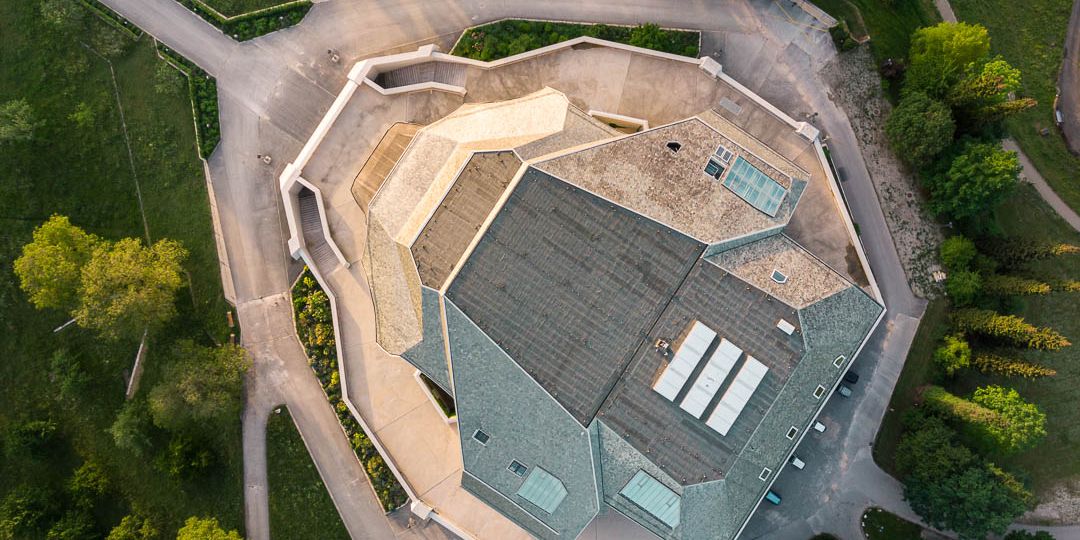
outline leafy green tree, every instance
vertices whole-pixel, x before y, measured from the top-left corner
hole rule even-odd
[[[176,360],[167,367],[164,380],[152,389],[150,395],[150,409],[156,424],[169,429],[179,429],[191,426],[232,420],[240,413],[243,375],[251,365],[245,349],[235,345],[227,345],[211,348],[196,345],[189,341],[179,341],[172,355]]]
[[[1048,242],[1012,237],[1005,238],[988,238],[980,241],[979,246],[981,250],[987,253],[999,262],[1001,266],[1007,269],[1012,269],[1021,267],[1030,261],[1041,260],[1048,258],[1080,253],[1080,246],[1052,241]]]
[[[943,22],[933,26],[919,29],[913,34],[909,57],[909,65],[905,80],[905,89],[909,91],[920,91],[934,97],[944,97],[955,84],[960,81],[973,66],[985,60],[989,54],[990,41],[987,29],[979,25]]]
[[[1056,370],[1042,365],[991,353],[981,353],[974,356],[971,363],[983,373],[1005,376],[1018,376],[1033,379],[1041,377],[1048,377],[1056,375]]]
[[[149,432],[151,419],[144,401],[139,400],[127,402],[120,410],[115,420],[108,430],[117,447],[128,451],[138,456],[142,455],[150,446]]]
[[[102,243],[100,239],[71,224],[66,216],[54,215],[33,231],[33,241],[23,246],[21,256],[14,262],[14,270],[20,281],[21,288],[28,294],[30,300],[38,309],[51,308],[71,311],[78,305],[79,297],[78,291],[83,268],[90,259],[95,247]]]
[[[953,299],[953,303],[958,306],[965,306],[971,304],[978,295],[982,287],[982,278],[977,272],[965,271],[949,273],[945,285],[947,294]]]
[[[68,117],[79,129],[84,129],[93,127],[95,122],[95,112],[91,106],[84,102],[80,102],[76,109]]]
[[[87,508],[92,507],[95,501],[107,492],[109,485],[108,478],[98,465],[91,461],[85,461],[79,468],[75,470],[72,477],[68,482],[68,489],[77,504]]]
[[[950,89],[947,98],[961,120],[969,126],[974,126],[1001,119],[1004,115],[1014,113],[1037,105],[1033,99],[1025,98],[1009,100],[1010,94],[1020,89],[1021,81],[1021,72],[999,57],[984,64],[980,67],[972,66],[967,76]]]
[[[978,254],[975,244],[972,240],[960,235],[956,235],[948,238],[943,242],[940,248],[940,254],[943,265],[949,272],[968,271],[971,263]]]
[[[182,528],[177,532],[177,540],[243,540],[237,531],[226,531],[222,529],[216,518],[205,518],[189,517]]]
[[[191,478],[206,471],[214,462],[214,454],[205,440],[194,438],[183,433],[175,433],[170,440],[168,445],[163,454],[159,455],[156,463],[159,469],[176,478]]]
[[[92,518],[84,509],[75,509],[65,512],[63,515],[49,530],[46,536],[46,540],[91,540],[98,537],[95,533],[94,528],[94,523]]]
[[[40,537],[35,532],[41,527],[55,510],[52,495],[41,487],[21,485],[8,493],[0,503],[0,538],[5,540],[17,538]]]
[[[81,274],[80,289],[81,303],[73,314],[80,326],[95,330],[108,339],[122,339],[138,340],[145,328],[154,331],[175,315],[174,296],[182,284],[181,265],[188,253],[178,242],[163,239],[147,249],[138,239],[126,238],[115,243],[97,246]]]
[[[38,121],[29,103],[24,99],[10,100],[0,106],[0,143],[11,142],[22,142],[31,140],[36,129],[42,126],[43,122]]]
[[[886,123],[885,131],[892,147],[902,160],[914,166],[921,166],[929,163],[932,158],[947,148],[952,141],[955,130],[955,123],[949,107],[942,102],[931,98],[922,92],[912,92],[903,96],[899,104],[891,113]]]
[[[1002,315],[990,310],[967,308],[952,313],[952,319],[954,324],[959,331],[978,334],[999,339],[1017,345],[1042,350],[1056,350],[1071,345],[1070,341],[1052,329],[1036,327],[1025,322],[1023,318],[1011,315]]]
[[[69,408],[76,407],[83,396],[89,381],[89,376],[82,368],[75,354],[66,349],[58,349],[52,356],[48,375],[56,390],[55,399],[61,404]]]
[[[1032,279],[1006,275],[993,274],[985,277],[982,281],[983,289],[986,293],[1003,296],[1020,295],[1045,295],[1052,291],[1049,284]]]
[[[1005,449],[1009,452],[1021,451],[1035,446],[1047,433],[1045,429],[1046,417],[1035,404],[1024,401],[1016,390],[994,385],[976,389],[972,397],[972,402],[998,413],[1006,421],[997,434],[998,439],[1005,442]]]
[[[967,368],[970,364],[972,353],[969,345],[962,335],[952,335],[945,337],[943,345],[938,348],[934,354],[934,359],[937,364],[944,369],[945,373],[949,376],[960,370]]]
[[[28,420],[13,426],[6,435],[6,450],[9,454],[23,452],[33,455],[40,455],[47,451],[55,439],[57,426],[55,422],[49,419],[41,420]]]
[[[150,520],[137,514],[133,514],[124,517],[119,524],[114,527],[106,538],[106,540],[155,540],[159,538],[159,532]]]
[[[1020,165],[1015,152],[1006,151],[994,144],[968,141],[963,143],[951,153],[947,154],[921,176],[924,184],[931,194],[930,209],[935,213],[962,220],[971,218],[991,211],[1013,191],[1019,182]]]

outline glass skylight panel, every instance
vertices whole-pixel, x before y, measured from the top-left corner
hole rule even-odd
[[[648,513],[673,529],[679,525],[681,505],[680,496],[663,484],[642,470],[639,470],[620,492],[621,495]]]
[[[735,161],[724,180],[724,185],[757,209],[771,217],[775,216],[783,199],[787,192],[782,186],[747,161],[740,155]]]
[[[767,373],[769,368],[751,356],[748,356],[745,362],[728,388],[715,409],[706,422],[708,426],[722,435],[726,435]]]
[[[669,400],[674,401],[691,374],[700,362],[704,354],[716,336],[716,332],[699,321],[695,321],[688,334],[678,348],[669,364],[653,386],[654,390]]]
[[[696,379],[693,386],[686,395],[680,407],[696,418],[700,418],[716,393],[742,354],[742,350],[726,339],[722,339],[720,344],[711,356],[708,362]]]
[[[568,493],[563,483],[556,477],[539,467],[535,467],[517,491],[517,495],[530,502],[550,514],[554,512],[565,498]]]

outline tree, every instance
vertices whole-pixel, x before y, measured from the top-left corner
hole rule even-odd
[[[82,271],[80,283],[81,303],[73,314],[80,326],[95,330],[108,339],[126,338],[137,341],[145,329],[155,330],[175,315],[174,297],[181,284],[181,264],[188,252],[177,242],[163,239],[147,249],[138,239],[126,238],[114,244],[98,245]]]
[[[189,517],[182,528],[178,530],[177,536],[177,540],[243,540],[237,531],[233,530],[227,532],[222,529],[216,518],[205,518]]]
[[[39,537],[35,532],[54,511],[54,501],[49,492],[41,488],[21,485],[8,493],[0,503],[0,538],[6,540],[14,538]]]
[[[93,519],[84,509],[74,509],[66,512],[63,515],[49,530],[46,537],[47,540],[91,540],[99,536],[95,535]]]
[[[1064,243],[1039,241],[1013,237],[1006,238],[989,238],[980,240],[980,249],[987,253],[1000,263],[1006,269],[1018,268],[1031,261],[1072,254],[1080,252],[1080,246]]]
[[[1018,295],[1047,295],[1051,290],[1050,285],[1037,280],[1013,276],[993,274],[985,277],[982,281],[983,290],[990,294],[1005,296]]]
[[[76,109],[67,117],[79,128],[84,129],[93,127],[95,119],[95,112],[86,102],[80,102]]]
[[[990,40],[986,28],[979,25],[943,22],[933,26],[919,29],[913,34],[909,57],[909,68],[906,75],[905,88],[910,91],[921,91],[932,97],[944,97],[949,91],[974,65],[983,61],[987,58],[990,48]]]
[[[38,122],[30,105],[25,99],[10,100],[0,106],[0,143],[9,142],[21,142],[31,140],[36,129],[42,126],[43,122]]]
[[[105,540],[156,540],[159,536],[159,532],[150,520],[141,516],[136,514],[132,514],[124,517],[119,524],[112,529]]]
[[[960,306],[966,306],[973,302],[982,288],[982,281],[981,277],[977,272],[965,271],[949,273],[945,285],[947,294],[952,298],[955,305]]]
[[[1015,389],[993,385],[976,389],[972,397],[972,402],[997,412],[1006,422],[996,434],[999,441],[1004,441],[1006,451],[1013,452],[1029,449],[1037,444],[1047,433],[1045,429],[1046,417],[1035,404],[1024,401]]]
[[[150,418],[144,402],[140,400],[128,401],[120,410],[115,420],[108,430],[117,447],[131,452],[140,457],[150,445],[148,432],[150,425]]]
[[[992,210],[1009,195],[1018,184],[1020,168],[1016,153],[1004,150],[997,145],[968,140],[962,143],[952,152],[946,155],[920,177],[931,194],[930,209],[935,213],[957,219],[968,219]]]
[[[990,353],[981,353],[974,356],[972,363],[980,372],[1005,376],[1018,376],[1033,379],[1041,377],[1047,377],[1056,375],[1056,370],[1037,364]]]
[[[1016,345],[1042,350],[1056,350],[1071,345],[1067,339],[1052,329],[1036,327],[1025,322],[1022,318],[1011,315],[1002,315],[990,310],[976,309],[969,308],[956,311],[952,315],[953,323],[959,331],[974,333],[1003,340]]]
[[[96,499],[104,495],[109,487],[108,478],[98,465],[91,461],[85,461],[79,468],[75,470],[72,477],[68,482],[68,489],[79,506],[86,508],[92,507]]]
[[[971,263],[975,258],[978,253],[974,242],[966,237],[958,235],[947,238],[940,247],[940,254],[943,265],[950,272],[965,271],[969,269]]]
[[[152,389],[150,395],[150,408],[156,425],[170,429],[179,429],[195,425],[212,424],[233,419],[240,412],[243,375],[251,364],[244,349],[235,345],[225,345],[213,348],[199,346],[189,341],[179,341],[173,353],[176,361],[168,366],[163,381]]]
[[[914,166],[921,166],[929,163],[932,158],[947,148],[952,141],[955,130],[955,123],[949,107],[942,102],[931,98],[922,92],[912,92],[903,96],[898,106],[892,111],[886,123],[885,131],[892,147],[902,160]]]
[[[971,359],[971,350],[969,345],[962,335],[945,336],[944,344],[937,349],[934,354],[934,359],[937,364],[942,367],[947,375],[951,376],[956,372],[969,366]]]
[[[48,375],[56,390],[55,399],[64,406],[71,408],[75,407],[83,396],[90,377],[82,368],[75,354],[66,349],[59,349],[53,353]]]
[[[1035,100],[1028,98],[1010,99],[1011,94],[1019,90],[1021,82],[1021,72],[999,57],[984,64],[980,67],[972,66],[967,76],[950,89],[947,98],[959,118],[970,127],[998,120],[1007,114],[1011,114],[1036,105]]]
[[[53,308],[71,311],[78,305],[78,291],[82,270],[91,257],[95,247],[101,244],[100,239],[71,224],[66,216],[54,215],[33,231],[33,241],[23,246],[21,256],[14,262],[14,270],[20,281],[21,288],[28,294],[30,300],[38,309]]]

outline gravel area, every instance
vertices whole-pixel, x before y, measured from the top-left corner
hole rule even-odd
[[[1063,481],[1040,495],[1040,503],[1031,511],[1023,515],[1018,521],[1025,524],[1040,525],[1055,525],[1074,524],[1080,521],[1080,479],[1072,479]]]
[[[849,118],[862,152],[890,231],[894,239],[902,265],[916,295],[925,298],[941,294],[941,287],[932,280],[932,273],[940,269],[935,253],[943,237],[940,228],[922,208],[923,194],[919,191],[916,179],[897,158],[888,146],[884,131],[884,123],[891,108],[882,91],[880,78],[875,69],[869,49],[864,46],[849,52],[837,55],[822,71],[823,78],[828,85],[831,99],[843,109]]]

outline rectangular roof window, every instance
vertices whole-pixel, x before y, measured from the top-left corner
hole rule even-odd
[[[523,478],[528,470],[528,467],[516,460],[514,460],[508,465],[507,469],[516,475]]]
[[[788,335],[792,335],[795,329],[794,325],[784,319],[781,319],[777,322],[776,327]]]
[[[767,373],[769,368],[751,356],[747,356],[746,360],[741,368],[706,422],[708,426],[722,435],[726,435]]]
[[[813,394],[815,398],[821,398],[824,394],[826,390],[824,386],[819,385],[815,390]]]
[[[619,493],[621,495],[654,517],[673,529],[680,524],[681,499],[679,495],[644,471],[640,469]]]
[[[743,351],[726,339],[722,339],[720,344],[710,357],[706,365],[683,400],[681,408],[696,418],[700,418],[718,390],[742,355]]]
[[[654,390],[672,402],[677,396],[691,374],[700,362],[704,354],[716,337],[716,332],[699,321],[694,322],[688,334],[678,347],[671,361],[653,386]]]
[[[490,440],[490,436],[485,432],[479,429],[474,432],[473,437],[476,441],[483,445],[485,445]]]
[[[846,359],[847,358],[843,355],[838,355],[840,356],[837,356],[833,363],[835,367],[841,367]]]
[[[567,491],[563,483],[556,477],[539,467],[535,467],[517,491],[517,495],[535,505],[550,514],[555,511],[567,495]]]
[[[725,170],[724,165],[719,162],[715,157],[711,157],[708,161],[703,172],[715,179],[719,179]]]
[[[772,471],[771,469],[767,468],[763,468],[762,472],[760,473],[759,478],[760,480],[765,481],[767,480]]]
[[[775,216],[783,199],[787,192],[780,184],[773,180],[742,157],[740,155],[735,161],[724,181],[725,186],[760,211],[771,217]]]
[[[787,433],[786,436],[788,439],[793,440],[796,436],[798,432],[798,428],[792,426]]]

